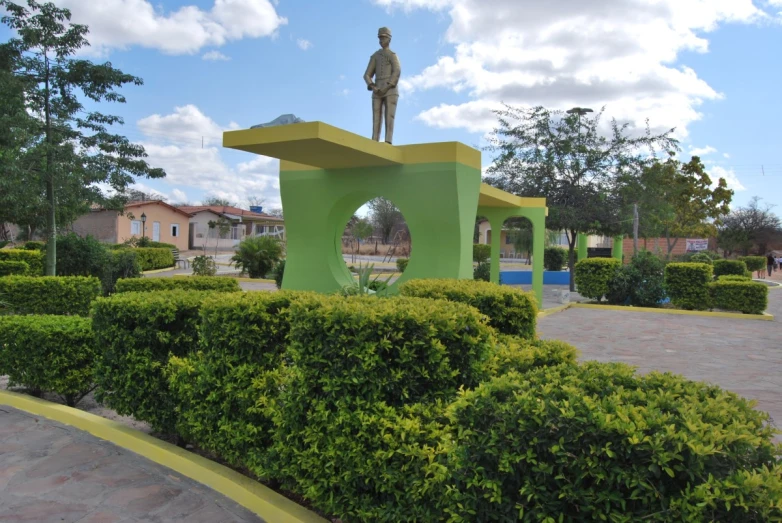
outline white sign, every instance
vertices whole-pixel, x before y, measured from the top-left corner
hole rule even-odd
[[[689,252],[705,251],[708,250],[708,239],[686,239],[686,251]]]

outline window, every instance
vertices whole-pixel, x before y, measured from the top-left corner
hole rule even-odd
[[[142,222],[139,220],[134,220],[132,221],[131,222],[131,235],[141,235],[142,233],[141,229],[142,227]]]
[[[233,240],[240,240],[241,238],[241,229],[240,231],[241,226],[232,226],[230,232],[230,239]]]
[[[179,224],[171,224],[171,236],[174,237],[178,237],[179,235]]]
[[[256,232],[255,230],[256,235],[263,235],[265,232],[265,226],[260,224],[256,224],[255,226],[256,230]]]

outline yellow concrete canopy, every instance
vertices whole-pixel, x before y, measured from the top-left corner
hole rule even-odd
[[[517,207],[524,208],[546,208],[546,198],[538,198],[520,197],[496,188],[482,182],[480,189],[479,202],[479,206],[513,208]]]

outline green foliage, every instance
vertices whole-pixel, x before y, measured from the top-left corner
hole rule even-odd
[[[466,280],[436,279],[411,280],[402,284],[399,289],[402,296],[437,299],[464,303],[474,307],[489,318],[489,324],[502,334],[514,335],[527,339],[534,339],[538,309],[534,294],[486,282]]]
[[[478,281],[482,281],[489,282],[491,279],[491,266],[490,262],[486,261],[477,264],[474,268],[473,275],[474,280]]]
[[[279,289],[281,289],[285,270],[286,260],[282,258],[274,267],[273,274],[276,286]]]
[[[239,244],[237,252],[231,259],[235,266],[241,270],[243,274],[247,273],[250,278],[262,278],[267,275],[281,258],[283,253],[282,248],[282,244],[276,238],[269,236],[259,236],[245,239]]]
[[[710,308],[710,298],[708,284],[712,279],[713,269],[711,265],[702,263],[668,263],[665,268],[665,283],[666,291],[673,304],[684,309],[705,310]]]
[[[746,282],[752,280],[751,276],[743,275],[742,276],[736,275],[722,275],[717,278],[717,281],[721,282],[726,281],[733,281]]]
[[[0,260],[0,276],[15,275],[26,275],[29,270],[29,266],[26,262],[20,261],[8,261]]]
[[[354,283],[343,286],[340,293],[345,296],[366,295],[378,293],[379,294],[384,294],[393,275],[389,275],[385,281],[379,280],[379,274],[372,281],[370,278],[374,269],[374,264],[369,264],[364,267],[360,262],[358,269],[352,269],[359,276]]]
[[[713,271],[715,277],[726,275],[736,275],[743,276],[748,270],[747,266],[743,261],[722,259],[720,260],[715,260],[713,263],[714,266]],[[765,268],[765,264],[764,262],[763,268]]]
[[[213,258],[205,255],[198,255],[192,261],[192,270],[194,276],[214,276],[217,271],[217,267]]]
[[[21,385],[39,396],[41,392],[50,392],[58,395],[70,406],[74,406],[92,390],[94,362],[97,356],[97,351],[92,339],[91,320],[87,318],[38,315],[22,316],[0,316],[0,375],[7,374],[10,386]]]
[[[702,263],[713,264],[713,259],[710,255],[703,252],[699,252],[694,254],[689,258],[688,262],[697,263]]]
[[[76,276],[68,277],[53,277],[5,276],[0,279],[0,294],[3,294],[11,310],[17,314],[79,315],[84,316],[89,315],[91,302],[101,294],[101,287],[100,282],[97,278]]]
[[[736,258],[740,261],[744,262],[746,266],[746,270],[752,272],[764,270],[766,269],[767,261],[766,257],[762,256],[743,256]]]
[[[46,248],[46,243],[41,241],[28,241],[24,244],[23,249],[26,250],[44,251]]]
[[[174,266],[175,263],[173,254],[171,250],[167,248],[145,247],[140,247],[133,250],[137,255],[137,257],[142,271],[152,270],[170,267]]]
[[[477,243],[473,245],[473,261],[479,263],[479,264],[488,261],[491,255],[491,245]]]
[[[169,391],[164,371],[170,356],[187,356],[197,349],[200,305],[210,294],[202,291],[173,290],[156,292],[124,293],[96,300],[92,312],[96,346],[102,349],[96,364],[97,399],[123,415],[133,415],[136,419],[149,422],[155,430],[168,434],[175,434],[177,418],[174,401]]]
[[[616,304],[624,304],[641,307],[657,307],[666,296],[664,282],[664,271],[665,263],[652,253],[648,251],[639,251],[632,259],[630,264],[619,267],[609,282],[606,297],[609,303]]]
[[[568,251],[566,249],[559,247],[547,247],[544,251],[544,268],[548,271],[561,271],[567,262]]]
[[[731,311],[738,311],[747,314],[762,314],[766,309],[768,305],[768,294],[769,290],[768,286],[762,283],[749,281],[734,281],[726,280],[727,276],[722,276],[718,281],[709,284],[711,295],[712,305],[714,308]]]
[[[675,375],[655,373],[639,376],[629,367],[621,364],[590,363],[541,368],[524,374],[509,373],[465,391],[448,409],[453,445],[448,466],[453,485],[448,511],[452,521],[558,521],[604,521],[684,521],[683,514],[717,513],[716,521],[766,521],[758,513],[781,515],[778,489],[768,495],[752,493],[751,485],[764,476],[764,467],[777,467],[778,452],[772,440],[775,430],[768,424],[768,415],[755,410],[752,403],[715,386],[689,381]],[[731,492],[725,499],[713,489],[724,482]],[[759,475],[755,481],[730,483],[731,478]],[[748,495],[730,510],[730,502],[744,492]],[[706,507],[697,505],[705,495],[712,498]],[[775,509],[766,504],[775,497]]]
[[[133,237],[121,244],[121,246],[127,246],[139,248],[163,248],[171,250],[178,248],[175,245],[167,243],[153,241],[148,236],[142,236],[141,238]]]
[[[239,286],[238,281],[234,278],[226,278],[222,277],[218,278],[193,276],[193,277],[155,278],[123,279],[117,281],[116,288],[116,293],[135,292],[152,292],[176,290],[210,291],[223,292],[237,292],[241,290]]]
[[[39,251],[30,251],[18,249],[2,249],[0,252],[0,261],[20,261],[24,262],[28,265],[29,269],[28,275],[33,276],[38,276],[44,274],[44,254]]]
[[[57,237],[57,276],[93,276],[100,277],[107,262],[108,252],[104,244],[91,236],[81,237],[73,233]]]
[[[578,292],[582,296],[599,301],[609,292],[609,283],[618,269],[621,265],[621,261],[613,258],[589,258],[579,261],[575,266],[575,282]]]
[[[564,364],[575,364],[578,352],[575,348],[568,344],[557,340],[529,340],[508,335],[498,335],[498,341],[493,348],[488,359],[485,364],[485,368],[487,376],[498,376],[513,372],[523,373],[536,368]]]
[[[376,280],[369,282],[368,288],[373,291],[378,292],[385,291],[388,287],[388,283],[384,281]]]
[[[126,250],[108,251],[106,261],[101,278],[104,297],[114,293],[116,284],[119,279],[141,278],[141,269],[135,250],[125,249]]]
[[[397,258],[396,263],[397,270],[401,273],[405,271],[407,266],[409,262],[409,259],[405,258]]]

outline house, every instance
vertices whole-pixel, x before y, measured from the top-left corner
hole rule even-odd
[[[285,239],[284,219],[259,212],[250,211],[231,206],[183,206],[179,208],[190,215],[188,239],[188,249],[194,249],[209,248],[232,249],[247,237],[258,236],[274,236],[281,240]],[[210,228],[209,223],[218,223],[222,220],[226,228],[222,231],[216,226]]]
[[[90,213],[80,217],[70,226],[70,230],[81,236],[91,235],[100,241],[113,244],[121,243],[132,238],[148,237],[154,241],[172,244],[181,250],[186,250],[188,246],[188,239],[186,234],[191,216],[185,211],[159,200],[131,201],[124,207],[124,214],[98,207],[91,209]]]

